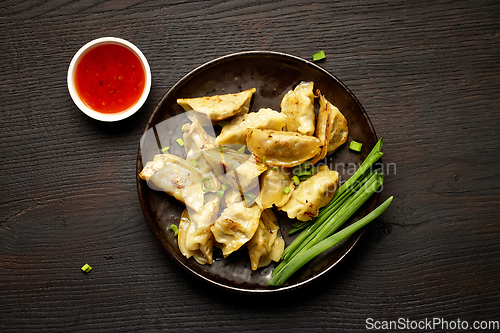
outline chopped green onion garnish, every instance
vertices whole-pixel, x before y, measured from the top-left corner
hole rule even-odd
[[[92,269],[92,267],[87,264],[85,264],[85,265],[81,267],[81,270],[87,273],[89,273]]]
[[[311,175],[311,171],[307,170],[300,172],[295,175],[297,176],[309,176]]]
[[[180,138],[176,140],[177,142],[180,146],[184,146],[184,141]]]
[[[320,51],[312,55],[312,60],[315,61],[321,60],[326,58],[326,56],[323,50]]]
[[[274,166],[273,169],[275,171],[277,171],[279,168],[276,166]]]
[[[196,160],[191,160],[191,162],[190,162],[193,167],[197,167],[198,164]]]
[[[229,149],[229,147],[225,146],[219,146],[219,151],[222,152],[225,150]]]
[[[184,124],[181,129],[182,132],[185,132],[185,126],[188,124]]]
[[[351,141],[349,148],[352,150],[359,152],[361,151],[362,147],[362,143],[357,142],[355,141]]]
[[[249,192],[244,194],[245,200],[251,202],[255,200],[256,198],[256,197],[253,193]]]
[[[228,187],[228,185],[224,184],[223,183],[221,187],[218,191],[217,189],[216,195],[220,197],[222,197],[224,195],[225,191]]]
[[[288,187],[286,187],[285,189],[284,187],[284,192],[287,194],[292,190]]]
[[[238,149],[237,152],[241,154],[244,154],[245,152],[245,150],[246,146],[244,145]]]
[[[265,166],[266,162],[266,158],[264,155],[263,158],[262,162]]]
[[[229,124],[229,121],[222,121],[218,122],[218,125],[222,127],[227,126],[225,125]]]
[[[293,176],[292,179],[292,180],[296,186],[299,185],[300,181],[298,177],[297,176]]]
[[[211,187],[210,179],[208,178],[203,178],[201,182],[201,188],[204,193],[206,193],[210,191]],[[208,183],[208,188],[206,185],[207,181]]]
[[[170,229],[174,234],[174,236],[177,236],[178,235],[178,231],[179,231],[177,226],[174,224],[173,224],[169,227],[169,231]]]
[[[169,147],[165,147],[161,149],[161,153],[164,154],[168,154],[169,152],[168,153]]]

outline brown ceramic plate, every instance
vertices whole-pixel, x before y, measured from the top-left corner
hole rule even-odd
[[[252,100],[251,111],[256,111],[265,106],[280,111],[280,103],[284,94],[302,81],[314,81],[315,89],[319,89],[331,103],[337,106],[347,119],[350,133],[347,143],[324,161],[333,169],[339,172],[341,182],[346,180],[366,157],[377,141],[376,135],[368,116],[359,102],[346,86],[330,73],[313,63],[297,57],[281,53],[256,51],[228,55],[209,62],[195,69],[180,80],[165,94],[154,110],[146,126],[137,158],[137,176],[138,192],[142,209],[146,220],[155,238],[168,254],[183,268],[200,279],[222,288],[242,292],[273,292],[293,289],[310,282],[325,273],[340,262],[355,246],[362,236],[362,232],[356,233],[337,246],[321,254],[294,274],[285,284],[279,287],[272,287],[265,284],[270,278],[275,264],[253,271],[250,267],[250,261],[245,247],[223,259],[221,255],[214,250],[214,261],[212,265],[200,265],[193,259],[186,259],[180,252],[177,245],[177,240],[168,229],[171,224],[177,224],[184,206],[168,195],[150,188],[138,175],[147,161],[160,152],[159,146],[170,146],[170,153],[186,158],[184,149],[175,143],[175,139],[182,137],[181,127],[187,121],[187,117],[181,121],[164,121],[185,112],[176,102],[177,98],[197,97],[238,92],[255,86],[256,90]],[[287,237],[292,222],[283,212],[275,211],[287,246],[295,236]],[[379,197],[374,195],[347,224],[352,223],[375,208]],[[348,145],[351,140],[362,142],[363,146],[361,153],[350,152]]]

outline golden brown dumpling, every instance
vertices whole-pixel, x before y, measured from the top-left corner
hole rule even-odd
[[[320,152],[321,146],[321,141],[315,137],[301,134],[296,132],[286,132],[269,130],[251,129],[247,129],[247,146],[259,162],[263,162],[265,156],[265,165],[284,167],[292,167],[300,164],[313,157]]]
[[[217,243],[221,246],[224,257],[237,250],[253,237],[258,226],[262,211],[256,203],[249,207],[247,207],[246,201],[237,201],[228,205],[222,212],[219,218],[214,223],[211,230]]]
[[[329,112],[329,123],[327,132],[328,142],[328,146],[327,155],[331,154],[337,150],[340,146],[346,142],[349,133],[348,126],[346,119],[339,109],[326,100],[322,95],[320,98],[320,108],[326,108]]]
[[[213,248],[213,235],[210,229],[218,215],[219,211],[219,207],[222,197],[212,193],[206,196],[206,202],[201,212],[198,213],[185,209],[182,214],[179,224],[178,241],[178,245],[181,252],[187,258],[193,257],[199,264],[212,264],[213,260],[212,250]]]
[[[287,115],[287,131],[296,131],[306,135],[313,135],[315,130],[315,120],[314,103],[313,82],[301,82],[294,89],[286,93],[281,102],[281,112]]]
[[[296,218],[301,221],[311,220],[318,215],[319,209],[327,205],[331,200],[336,190],[338,181],[338,173],[335,171],[330,171],[327,165],[320,165],[317,173],[306,180],[301,182],[295,190],[287,203],[281,207],[281,210],[286,211],[289,218]]]
[[[204,194],[202,190],[201,184],[203,177],[201,173],[194,169],[192,165],[185,160],[170,154],[159,154],[154,157],[153,161],[149,161],[140,173],[139,176],[148,183],[174,197],[178,200],[197,212],[202,209],[204,201]]]
[[[333,106],[328,102],[326,100],[323,95],[320,95],[320,107],[318,113],[315,135],[322,143],[322,147],[320,153],[317,154],[311,162],[313,164],[324,158],[327,154],[329,141],[328,139],[328,135],[331,131],[333,124],[330,120],[333,115],[330,115],[330,111]]]
[[[260,192],[256,202],[262,209],[271,208],[274,204],[277,208],[283,206],[289,199],[295,187],[295,185],[292,179],[293,175],[290,170],[281,168],[268,168],[260,177]],[[284,190],[288,187],[288,191]]]
[[[284,241],[279,231],[276,218],[270,209],[266,209],[262,213],[259,225],[253,237],[246,243],[249,254],[252,270],[269,265],[273,261],[278,262],[280,259],[283,253],[285,245]]]
[[[208,178],[210,183],[208,187],[210,192],[216,192],[220,187],[220,181],[215,176],[215,174],[211,166],[201,151],[215,142],[215,138],[210,136],[196,118],[191,124],[187,123],[182,127],[184,146],[186,153],[186,161],[203,175],[203,178]]]
[[[221,133],[217,138],[217,142],[220,144],[245,144],[246,140],[246,129],[248,128],[271,129],[281,131],[286,125],[287,116],[283,114],[268,108],[263,108],[257,112],[253,112],[235,117],[226,125],[222,129]]]
[[[195,98],[185,98],[177,99],[177,103],[187,111],[191,111],[192,110],[198,113],[204,114],[209,116],[211,120],[215,122],[237,115],[248,113],[251,99],[253,94],[257,89],[253,88],[237,93]]]
[[[203,150],[203,154],[212,167],[218,179],[236,189],[241,187],[245,192],[253,188],[258,185],[258,176],[268,168],[261,163],[258,163],[253,155],[243,154],[229,148],[220,146],[213,146]]]

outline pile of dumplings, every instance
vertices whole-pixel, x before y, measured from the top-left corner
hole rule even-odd
[[[177,103],[186,111],[189,122],[182,127],[182,140],[186,153],[185,159],[172,154],[156,154],[152,161],[147,162],[139,176],[151,186],[169,194],[186,206],[180,218],[178,230],[178,245],[181,252],[187,259],[192,257],[200,264],[212,264],[214,247],[220,248],[224,258],[246,245],[253,271],[281,259],[285,244],[272,207],[286,212],[289,218],[304,221],[310,220],[317,216],[320,209],[331,201],[338,184],[338,173],[324,165],[314,165],[347,141],[348,129],[346,119],[338,109],[325,99],[319,90],[313,93],[314,82],[302,82],[283,96],[280,112],[265,107],[255,112],[249,112],[252,97],[257,89],[253,88],[238,93],[196,98],[177,99]],[[223,126],[219,135],[209,135],[206,130],[217,124]],[[301,174],[302,181],[298,181],[297,170],[310,170]],[[315,112],[315,99],[318,99],[319,111]]]

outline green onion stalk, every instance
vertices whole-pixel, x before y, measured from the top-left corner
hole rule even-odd
[[[268,285],[278,286],[283,284],[290,276],[308,262],[321,253],[336,245],[375,219],[382,214],[392,201],[393,197],[392,196],[370,213],[358,221],[316,244],[307,250],[296,256],[280,273],[275,275],[268,281]]]
[[[379,170],[371,170],[374,163],[378,161],[383,154],[380,150],[382,146],[382,139],[380,139],[365,160],[358,169],[336,192],[328,206],[323,207],[318,215],[297,237],[284,251],[281,263],[273,270],[273,276],[267,284],[274,285],[281,285],[292,274],[315,256],[320,253],[319,249],[328,248],[336,244],[368,223],[380,215],[392,201],[392,197],[364,218],[337,233],[335,233],[370,197],[382,187],[383,175]],[[332,243],[335,239],[337,243]]]

